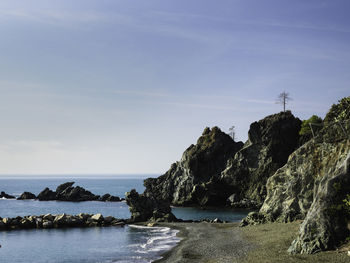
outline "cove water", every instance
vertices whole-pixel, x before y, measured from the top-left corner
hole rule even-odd
[[[160,258],[162,254],[176,245],[181,240],[176,237],[177,230],[163,227],[144,227],[131,225],[122,227],[88,228],[54,229],[0,231],[0,262],[7,263],[42,263],[46,262],[65,263],[74,263],[78,262],[91,263],[133,262],[137,263],[150,262]],[[24,191],[28,191],[37,194],[47,187],[53,190],[59,185],[68,181],[74,181],[76,186],[81,186],[95,194],[101,195],[107,193],[124,198],[126,192],[134,188],[141,194],[144,190],[142,178],[133,179],[117,178],[28,178],[0,178],[0,190],[17,197]],[[100,202],[96,201],[78,202],[45,201],[27,200],[12,200],[0,199],[0,218],[30,215],[53,214],[60,214],[64,213],[74,215],[82,212],[91,214],[100,213],[105,216],[113,216],[117,218],[130,218],[130,212],[125,202]],[[172,211],[178,218],[195,220],[207,218],[211,219],[218,218],[228,221],[238,221],[247,215],[247,211],[223,209],[211,209],[203,210],[196,208],[185,208],[173,207]]]

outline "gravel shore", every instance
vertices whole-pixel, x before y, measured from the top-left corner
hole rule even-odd
[[[246,256],[247,252],[253,247],[252,243],[243,238],[241,231],[238,227],[238,223],[217,224],[213,223],[202,222],[200,223],[171,223],[161,224],[161,225],[175,228],[180,230],[180,237],[184,238],[174,249],[166,253],[163,258],[155,262],[160,263],[169,262],[173,263],[178,262],[202,262],[213,263],[217,262],[228,263],[242,262],[239,260]]]
[[[238,223],[226,223],[222,224],[201,222],[202,223],[162,223],[158,226],[165,226],[181,230],[178,235],[182,237],[182,241],[174,248],[170,251],[164,254],[162,259],[154,262],[159,263],[185,263],[189,262],[202,263],[233,263],[237,262],[242,263],[273,263],[277,262],[284,263],[296,263],[301,262],[305,263],[324,262],[336,262],[341,263],[350,262],[350,257],[346,254],[350,247],[349,243],[338,250],[323,252],[312,255],[291,255],[287,253],[287,249],[297,234],[300,222],[286,223],[273,223],[254,226],[250,226],[242,228],[238,227]]]

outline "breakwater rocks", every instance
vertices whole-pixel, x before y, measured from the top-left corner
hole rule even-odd
[[[87,190],[82,187],[78,186],[73,187],[74,182],[67,182],[60,185],[56,189],[56,191],[52,191],[51,189],[47,188],[40,192],[37,197],[34,193],[26,192],[22,193],[20,197],[16,199],[21,200],[36,199],[40,201],[50,201],[54,200],[61,201],[100,201],[117,202],[125,200],[119,197],[111,195],[107,193],[101,196],[100,195],[96,195]],[[3,197],[7,199],[14,198],[14,196],[10,196],[3,192],[1,192],[0,198]]]
[[[124,226],[126,223],[126,221],[122,219],[117,219],[111,216],[104,217],[100,214],[89,214],[81,213],[77,215],[58,214],[60,215],[45,214],[47,215],[17,217],[13,218],[0,218],[0,231],[6,230],[29,229],[41,229],[62,228],[85,227],[96,227],[119,226]]]

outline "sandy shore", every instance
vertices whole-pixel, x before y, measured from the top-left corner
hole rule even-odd
[[[300,222],[288,223],[275,223],[256,226],[251,226],[243,228],[239,228],[237,223],[218,224],[202,222],[203,223],[164,223],[159,225],[180,229],[179,236],[183,238],[181,242],[172,250],[164,254],[163,258],[155,262],[160,263],[189,262],[224,263],[228,262],[233,263],[237,262],[242,263],[263,263],[278,262],[283,263],[310,262],[337,262],[341,263],[350,262],[350,257],[346,255],[349,248],[345,247],[337,251],[332,251],[324,252],[313,255],[291,255],[286,252],[288,248],[297,233]]]

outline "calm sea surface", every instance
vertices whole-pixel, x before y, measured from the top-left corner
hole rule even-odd
[[[97,262],[101,263],[124,262],[150,262],[160,258],[161,254],[175,246],[179,240],[176,236],[177,231],[166,228],[152,228],[132,226],[127,226],[120,228],[116,227],[98,228],[66,229],[34,230],[4,231],[0,232],[0,262],[8,263],[53,262],[73,262]],[[0,199],[0,217],[11,217],[28,215],[55,214],[65,213],[74,215],[82,212],[91,214],[100,213],[106,216],[110,215],[119,218],[130,218],[130,212],[125,202],[99,202],[95,201],[85,202],[62,202],[58,201],[12,200]],[[134,187],[140,194],[144,190],[143,179],[97,178],[71,178],[67,179],[53,178],[48,179],[40,178],[30,178],[0,179],[0,190],[12,195],[19,196],[22,192],[27,191],[37,194],[46,187],[55,190],[58,185],[68,181],[74,181],[76,186],[81,186],[95,194],[103,194],[108,193],[122,197]],[[239,221],[246,215],[248,211],[221,209],[211,209],[203,210],[196,208],[183,208],[173,207],[173,212],[178,218],[195,220],[206,218],[211,219],[218,218],[228,221]]]

